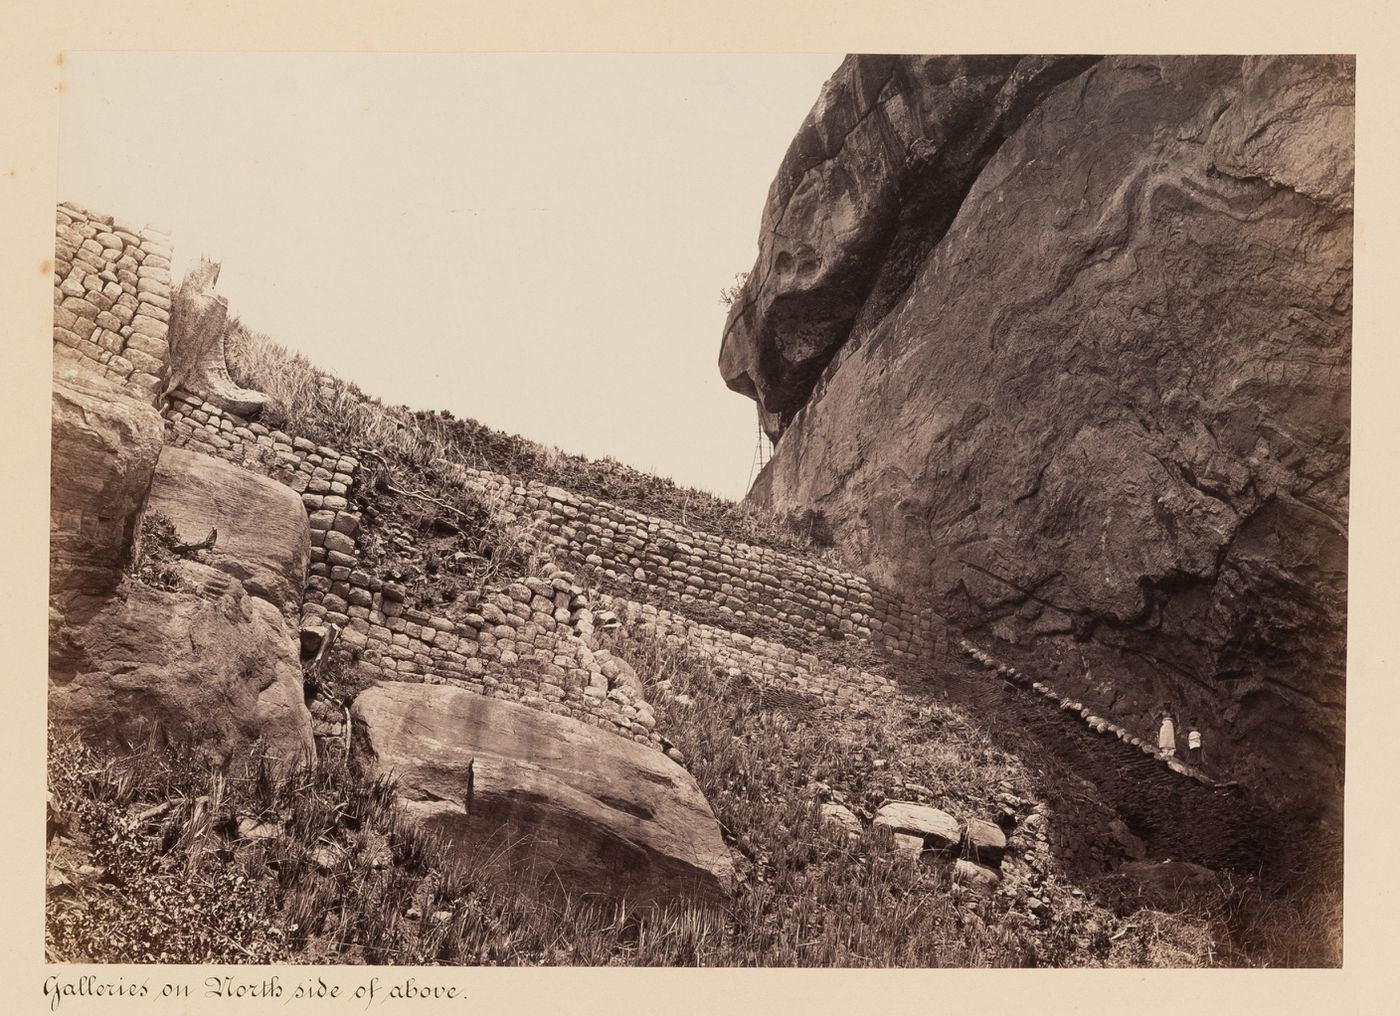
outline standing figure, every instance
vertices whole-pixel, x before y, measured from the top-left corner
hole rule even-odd
[[[1203,763],[1202,737],[1198,728],[1192,727],[1188,733],[1188,760],[1194,765],[1199,765]]]
[[[1163,711],[1158,741],[1160,755],[1165,758],[1175,757],[1176,752],[1176,739],[1174,722],[1170,711]]]

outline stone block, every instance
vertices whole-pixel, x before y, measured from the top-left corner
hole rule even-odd
[[[952,851],[958,848],[962,836],[957,820],[945,812],[931,806],[910,802],[891,801],[881,806],[874,819],[874,825],[888,827],[892,833],[919,837],[925,849],[940,851]]]

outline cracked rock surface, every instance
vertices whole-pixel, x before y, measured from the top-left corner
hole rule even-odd
[[[953,622],[996,641],[1001,658],[1035,666],[1066,693],[1150,736],[1163,705],[1204,734],[1208,760],[1218,771],[1309,811],[1341,803],[1349,445],[1354,64],[1345,57],[1114,58],[1093,63],[1044,92],[980,167],[946,228],[925,218],[936,237],[898,249],[917,260],[910,283],[888,310],[863,305],[822,355],[821,378],[785,388],[782,379],[802,336],[771,314],[751,332],[752,391],[781,443],[750,497],[783,510],[819,509],[833,525],[839,542],[874,577],[926,595]],[[764,215],[763,251],[840,249],[843,262],[810,274],[799,295],[808,306],[849,297],[863,280],[909,267],[889,264],[891,246],[830,243],[901,218],[899,202],[919,189],[907,182],[864,202],[865,166],[879,184],[884,163],[828,159],[788,188],[790,153]],[[793,149],[823,137],[823,118],[850,117],[841,97],[879,69],[854,57],[828,86]],[[982,77],[937,85],[912,64],[892,79],[921,82],[880,114],[897,127],[896,107],[930,109],[944,87],[966,95]],[[732,387],[746,390],[730,363],[739,308],[731,318],[720,366]],[[747,307],[763,304],[763,254]],[[973,129],[953,105],[949,136]],[[779,231],[773,202],[790,191]],[[846,152],[864,128],[847,128]]]

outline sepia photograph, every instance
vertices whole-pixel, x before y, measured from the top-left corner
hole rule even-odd
[[[45,964],[795,968],[1342,968],[1357,61],[1352,53],[88,52],[62,53],[53,241],[43,953]]]

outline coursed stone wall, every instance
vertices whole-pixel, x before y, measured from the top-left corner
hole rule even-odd
[[[725,669],[731,677],[745,677],[763,686],[777,687],[833,705],[854,704],[900,694],[896,683],[888,677],[831,662],[780,643],[702,623],[653,605],[604,594],[597,603],[612,614],[626,631],[657,638],[695,650]]]
[[[395,679],[448,682],[579,718],[645,742],[661,745],[639,687],[618,682],[617,668],[593,637],[597,620],[588,595],[569,572],[555,572],[486,592],[476,610],[456,618],[417,609],[401,586],[361,569],[357,544],[362,524],[349,499],[360,464],[353,458],[223,411],[191,393],[176,391],[165,409],[170,440],[266,473],[301,493],[309,513],[313,548],[302,619],[339,625],[345,642],[368,665]],[[790,645],[688,620],[682,612],[697,600],[735,618],[756,614],[803,642],[840,633],[911,655],[927,648],[939,632],[930,613],[921,614],[860,578],[764,548],[747,546],[539,483],[516,484],[503,476],[439,461],[435,466],[446,478],[501,505],[506,513],[540,523],[559,560],[588,566],[591,574],[620,591],[670,594],[680,613],[618,598],[629,617],[645,616],[646,623],[697,638],[716,660],[784,683],[835,702],[889,679],[823,661]]]
[[[739,620],[749,616],[793,637],[785,640],[805,644],[815,639],[860,638],[902,657],[926,656],[942,651],[948,630],[930,608],[922,609],[856,575],[767,548],[749,545],[692,529],[670,521],[538,483],[516,484],[496,474],[441,461],[434,463],[444,478],[476,493],[500,496],[517,518],[543,522],[549,542],[574,566],[588,566],[601,582],[625,598],[642,592],[660,593],[683,613],[694,603],[712,607],[719,616]]]
[[[519,484],[501,475],[439,460],[433,465],[445,480],[501,503],[508,516],[540,523],[560,560],[588,569],[604,584],[623,596],[645,591],[673,603],[680,612],[699,602],[723,617],[758,619],[799,643],[835,637],[864,639],[900,657],[923,656],[941,650],[947,631],[930,608],[921,609],[855,575],[818,563],[694,530],[670,521],[535,482]],[[166,413],[176,440],[259,470],[329,502],[313,506],[342,512],[357,462],[345,473],[328,462],[306,466],[318,453],[313,445],[223,412],[189,393],[175,392]],[[333,450],[321,449],[323,459],[329,459]],[[300,486],[299,473],[311,486]]]
[[[639,684],[625,680],[623,668],[592,640],[593,618],[582,589],[568,573],[548,568],[548,574],[485,592],[477,610],[455,619],[417,609],[402,586],[369,573],[360,566],[361,518],[348,499],[359,476],[359,461],[334,449],[285,434],[216,407],[193,393],[176,391],[165,408],[169,441],[260,471],[300,492],[309,515],[312,550],[302,614],[303,624],[331,623],[342,629],[341,638],[364,665],[391,679],[455,684],[492,697],[502,697],[572,717],[660,748],[662,744]],[[339,717],[329,712],[321,718],[333,727]]]
[[[149,226],[138,229],[64,202],[57,207],[54,265],[54,346],[56,355],[84,360],[99,374],[153,402],[163,386],[169,361],[168,330],[171,306],[171,249],[167,235]]]
[[[329,446],[318,446],[304,438],[295,438],[217,407],[192,393],[178,390],[171,393],[162,412],[167,424],[167,440],[174,445],[200,451],[261,473],[286,484],[301,495],[308,511],[348,512],[348,496],[359,475],[359,461]]]

